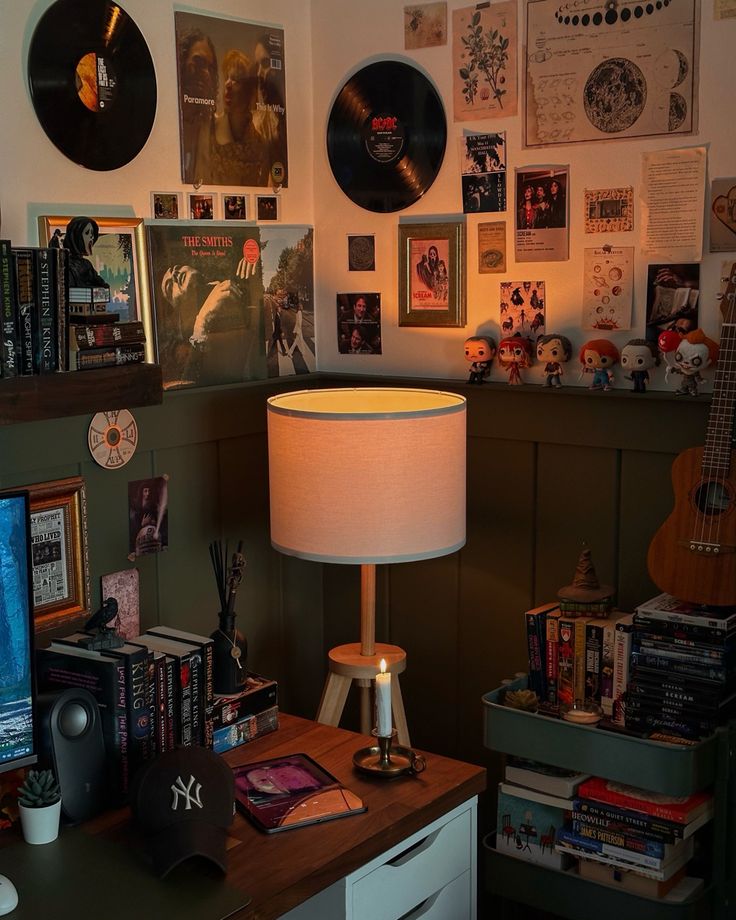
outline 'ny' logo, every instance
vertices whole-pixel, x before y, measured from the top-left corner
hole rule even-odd
[[[185,804],[184,806],[185,810],[191,810],[193,804],[200,808],[203,808],[200,796],[201,788],[201,783],[197,782],[192,774],[186,786],[180,775],[175,783],[170,786],[173,794],[172,810],[177,810],[180,796],[184,800]],[[192,794],[192,787],[196,782],[196,788]]]

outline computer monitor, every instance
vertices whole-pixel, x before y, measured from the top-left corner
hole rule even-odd
[[[8,492],[0,494],[0,773],[35,763],[37,756],[34,734],[35,700],[34,635],[31,574],[29,498],[27,492]]]

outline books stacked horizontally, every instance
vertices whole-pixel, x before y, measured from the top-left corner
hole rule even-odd
[[[736,675],[734,650],[736,643],[736,608],[706,608],[684,603],[667,594],[662,594],[638,606],[634,615],[631,652],[631,668],[625,706],[626,726],[641,731],[665,733],[688,740],[696,740],[713,732],[717,726],[733,713],[736,700]]]
[[[118,322],[118,314],[99,313],[91,316],[70,319],[69,338],[70,364],[80,370],[144,362],[146,337],[143,323],[138,321],[126,322]]]
[[[57,691],[71,687],[82,687],[90,691],[98,702],[107,757],[109,786],[114,802],[124,801],[133,775],[142,763],[179,745],[215,746],[215,738],[222,729],[235,727],[235,735],[226,746],[218,740],[217,749],[223,750],[241,744],[278,727],[277,687],[276,682],[251,674],[244,692],[232,698],[216,698],[213,693],[213,639],[159,625],[115,648],[93,649],[88,647],[94,638],[90,633],[78,632],[52,641],[48,648],[37,650],[37,682],[41,691]]]
[[[620,882],[622,872],[629,878],[628,889],[652,897],[663,897],[676,886],[690,894],[702,881],[681,884],[695,849],[694,833],[713,817],[713,795],[708,792],[699,792],[687,797],[671,797],[624,785],[597,777],[591,777],[579,786],[568,821],[557,834],[555,850],[579,859],[580,874],[598,881]]]
[[[564,611],[562,602],[543,605],[525,612],[529,665],[529,687],[536,692],[541,702],[540,711],[553,715],[559,714],[559,705],[572,705],[576,700],[599,705],[605,717],[623,723],[623,712],[613,702],[623,699],[628,673],[628,649],[624,650],[632,616],[613,611],[610,616],[589,616],[576,611]]]

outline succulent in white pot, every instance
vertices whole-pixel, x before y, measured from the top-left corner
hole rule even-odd
[[[61,809],[61,793],[57,782],[51,770],[30,770],[22,785],[18,787],[20,820],[25,840],[32,844],[43,844],[51,842],[58,837]]]

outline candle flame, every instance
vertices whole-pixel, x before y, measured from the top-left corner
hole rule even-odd
[[[387,664],[385,659],[381,658],[379,666],[380,666],[380,673],[386,673],[387,668]]]

